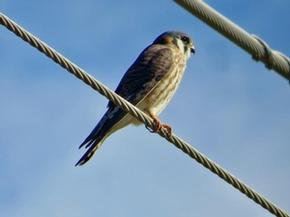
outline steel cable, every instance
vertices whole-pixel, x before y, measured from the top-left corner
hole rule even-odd
[[[0,23],[12,32],[37,49],[65,69],[87,84],[114,103],[119,106],[125,111],[129,113],[136,118],[152,129],[154,128],[153,120],[143,112],[121,97],[108,88],[100,82],[95,79],[83,70],[49,46],[4,15],[5,14],[0,13]],[[211,160],[187,143],[174,134],[170,137],[167,133],[166,129],[161,128],[161,130],[157,133],[195,160],[228,183],[272,213],[279,217],[289,217],[289,215],[264,197],[259,194],[232,175],[216,163]]]
[[[223,35],[237,45],[252,55],[254,60],[263,62],[268,69],[273,69],[283,77],[289,81],[290,81],[290,62],[289,58],[285,55],[278,51],[272,50],[263,40],[256,36],[250,34],[240,27],[225,17],[205,3],[201,0],[173,0],[178,4],[191,13]]]

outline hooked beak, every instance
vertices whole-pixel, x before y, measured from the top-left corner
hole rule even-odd
[[[195,54],[195,48],[193,47],[191,47],[190,50],[192,54]]]

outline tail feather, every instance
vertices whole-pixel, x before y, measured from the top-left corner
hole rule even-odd
[[[99,133],[100,135],[100,131],[103,127],[106,122],[107,118],[105,115],[103,117],[97,125],[92,131],[87,138],[83,141],[79,147],[79,149],[83,147],[85,144],[86,146],[84,147],[88,148],[96,139],[95,139],[98,135]]]
[[[84,164],[89,160],[91,159],[97,149],[101,146],[104,141],[111,133],[109,133],[110,129],[108,122],[106,122],[107,118],[105,115],[101,120],[89,135],[83,142],[79,147],[80,148],[82,148],[84,146],[88,149],[78,162],[74,165],[77,166],[79,166]]]
[[[109,109],[97,125],[90,134],[79,147],[80,149],[84,146],[88,149],[78,162],[74,166],[79,166],[84,164],[88,161],[89,161],[96,151],[102,144],[106,138],[112,134],[114,132],[124,127],[130,123],[128,120],[123,118],[126,114],[127,113],[120,109],[111,108],[113,109]]]
[[[91,140],[86,146],[86,149],[88,146],[88,149],[78,162],[74,165],[76,166],[80,166],[84,164],[88,161],[89,161],[96,151],[102,144],[104,141],[108,136],[108,135],[104,134],[106,135],[100,135],[96,138]]]

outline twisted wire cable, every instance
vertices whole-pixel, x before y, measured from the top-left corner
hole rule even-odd
[[[273,69],[283,77],[289,81],[290,81],[290,62],[289,58],[285,55],[278,51],[272,50],[263,40],[256,36],[250,34],[240,27],[225,17],[205,3],[201,0],[173,0],[178,4],[191,13],[220,33],[237,45],[252,55],[253,59],[263,62],[268,69]]]
[[[100,82],[95,79],[79,67],[70,61],[52,48],[50,47],[14,22],[2,13],[0,13],[0,23],[12,32],[37,49],[65,69],[87,84],[118,106],[119,106],[125,111],[144,123],[146,127],[154,128],[154,122],[150,117],[127,101],[115,93]],[[158,133],[160,135],[192,158],[217,175],[225,181],[263,207],[278,217],[289,217],[289,215],[264,197],[255,191],[214,162],[201,153],[189,144],[184,141],[174,134],[170,137],[167,133],[166,129],[162,128]]]

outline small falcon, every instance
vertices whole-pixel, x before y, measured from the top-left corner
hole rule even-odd
[[[171,127],[160,122],[157,115],[167,106],[177,89],[183,76],[187,61],[192,53],[196,53],[191,38],[185,33],[173,31],[169,31],[162,34],[155,39],[153,43],[146,48],[142,52],[124,75],[115,91],[119,95],[130,102],[148,115],[154,120],[155,126],[154,132],[158,132],[163,126],[167,131],[171,136]],[[116,131],[130,124],[139,125],[142,123],[109,101],[107,111],[93,130],[80,146],[79,148],[83,147],[88,148],[86,152],[76,164],[76,166],[85,164],[90,159],[106,138]]]

